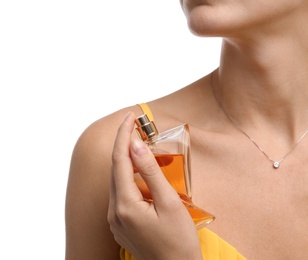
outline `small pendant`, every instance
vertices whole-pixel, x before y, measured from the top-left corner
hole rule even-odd
[[[280,164],[279,162],[274,162],[273,166],[275,169],[279,168]]]

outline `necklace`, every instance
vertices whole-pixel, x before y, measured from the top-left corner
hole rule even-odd
[[[211,73],[211,87],[216,101],[220,107],[223,112],[233,125],[241,132],[258,148],[273,164],[274,169],[278,169],[279,168],[282,161],[294,150],[297,145],[301,142],[308,132],[308,130],[305,131],[299,139],[287,153],[280,159],[276,161],[271,158],[254,140],[254,139],[247,134],[239,125],[239,124],[235,122],[232,118],[226,111],[222,103],[217,97],[214,89],[213,82],[213,73]]]

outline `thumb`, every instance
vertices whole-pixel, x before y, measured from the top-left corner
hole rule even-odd
[[[158,164],[153,154],[149,148],[144,142],[139,139],[133,139],[131,145],[130,152],[133,163],[144,180],[149,188],[156,206],[161,205],[161,206],[166,202],[170,203],[170,199],[180,200],[176,192],[172,187],[165,177]]]

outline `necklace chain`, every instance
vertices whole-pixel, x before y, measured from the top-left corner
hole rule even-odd
[[[294,150],[297,145],[301,142],[308,132],[308,130],[305,131],[299,139],[287,153],[280,159],[276,161],[271,158],[254,140],[254,139],[247,134],[240,126],[239,124],[235,122],[232,118],[226,111],[222,103],[218,98],[216,95],[215,90],[213,85],[213,81],[212,76],[213,78],[213,73],[211,73],[211,87],[216,101],[223,112],[234,126],[248,138],[264,155],[273,163],[273,167],[276,169],[278,169],[279,168],[282,161]]]

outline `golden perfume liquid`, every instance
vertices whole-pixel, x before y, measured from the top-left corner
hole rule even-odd
[[[191,216],[197,228],[201,228],[210,223],[216,218],[213,215],[194,205],[192,201],[190,159],[190,144],[189,133],[187,124],[182,125],[166,131],[159,133],[156,128],[154,122],[148,120],[147,115],[143,115],[136,119],[137,130],[141,139],[145,141],[152,151],[155,157],[157,162],[168,181],[178,194]],[[149,190],[139,173],[135,173],[135,181],[143,196],[145,201],[153,202],[153,200]]]
[[[155,154],[156,161],[157,161],[166,178],[179,195],[192,218],[197,228],[200,228],[214,220],[213,215],[193,205],[192,201],[189,197],[187,193],[187,185],[185,180],[184,163],[184,156],[181,154]],[[140,176],[135,178],[135,181],[143,196],[144,200],[149,202],[153,202],[153,200],[149,190],[146,184]]]

